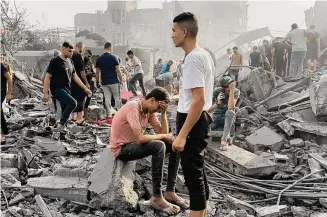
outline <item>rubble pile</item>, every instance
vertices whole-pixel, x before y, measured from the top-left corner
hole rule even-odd
[[[212,138],[206,154],[206,169],[211,191],[208,216],[213,217],[289,216],[304,217],[327,216],[327,125],[325,121],[327,116],[325,89],[327,80],[327,68],[305,76],[301,81],[284,83],[281,79],[277,79],[277,88],[263,70],[252,70],[247,78],[243,79],[239,84],[242,93],[239,101],[234,136],[234,145],[226,151],[219,151],[220,131],[212,131]],[[6,105],[8,125],[11,131],[11,136],[1,147],[1,216],[63,216],[67,217],[82,216],[115,216],[119,217],[132,216],[166,216],[151,208],[149,202],[152,193],[151,158],[147,158],[134,162],[123,162],[113,158],[107,147],[110,133],[110,123],[101,121],[106,113],[102,105],[102,96],[100,92],[95,93],[91,101],[89,126],[81,127],[69,122],[67,134],[57,132],[54,127],[56,121],[52,110],[52,106],[41,102],[40,81],[15,73],[15,83],[17,91],[10,105]],[[171,131],[174,131],[178,96],[174,96],[168,112]],[[180,196],[187,198],[188,192],[185,186],[182,171],[179,172],[176,189]],[[177,217],[188,216],[188,211],[182,211]],[[163,171],[167,175],[167,163]]]

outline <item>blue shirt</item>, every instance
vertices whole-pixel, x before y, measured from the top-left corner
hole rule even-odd
[[[119,83],[119,81],[116,70],[115,69],[118,64],[119,66],[119,61],[116,55],[115,55],[108,53],[104,53],[97,59],[96,64],[96,68],[99,68],[101,72],[101,84],[103,85],[114,84]]]
[[[169,72],[170,68],[171,67],[167,64],[169,63],[164,63],[166,64],[162,64],[164,65],[162,66],[160,74],[162,74],[168,72]]]

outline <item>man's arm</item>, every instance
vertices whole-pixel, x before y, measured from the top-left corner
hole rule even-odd
[[[99,68],[96,68],[96,82],[99,83],[100,83],[100,74],[101,72]]]
[[[83,82],[82,82],[76,73],[74,73],[73,76],[73,80],[85,91],[89,90],[88,89],[87,86],[85,86]]]
[[[216,103],[212,105],[208,110],[209,113],[216,109],[218,106]]]
[[[319,56],[320,48],[320,38],[319,36],[316,40],[318,49],[318,54]]]
[[[189,112],[186,119],[185,123],[184,123],[182,128],[179,133],[179,136],[186,138],[189,133],[193,127],[199,119],[203,110],[203,108],[205,104],[205,94],[204,87],[197,87],[199,88],[195,88],[191,89],[192,95],[192,101]]]
[[[119,77],[120,82],[123,82],[122,74],[121,73],[120,67],[121,66],[117,65],[116,64],[115,69],[117,73],[118,79]]]
[[[251,64],[251,54],[253,53],[250,53],[249,58],[249,67]]]

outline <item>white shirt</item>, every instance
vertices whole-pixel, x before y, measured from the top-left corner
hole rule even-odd
[[[132,72],[131,75],[134,75],[140,73],[144,74],[142,67],[142,64],[140,60],[134,55],[132,59],[131,58],[132,65],[139,65],[135,67],[134,68]]]
[[[202,111],[208,110],[212,104],[212,99],[214,83],[214,72],[215,70],[213,60],[208,52],[201,48],[195,48],[185,57],[184,64],[182,67],[182,72],[180,82],[179,99],[178,108],[178,112],[183,113],[188,113],[191,105],[192,99],[192,94],[191,89],[200,87],[204,87],[205,93],[205,104]]]

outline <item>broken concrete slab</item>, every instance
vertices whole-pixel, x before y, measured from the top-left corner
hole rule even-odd
[[[286,120],[279,122],[277,125],[289,136],[295,135],[294,134],[295,130],[294,127],[291,126],[287,120]]]
[[[65,147],[63,145],[60,141],[58,141],[48,138],[36,136],[36,137],[33,138],[36,145],[43,148],[48,151],[53,152],[65,151]]]
[[[310,153],[309,156],[316,160],[323,168],[327,169],[327,158],[325,158],[319,154],[315,153]]]
[[[256,209],[258,213],[258,217],[277,217],[281,216],[281,212],[285,212],[287,208],[287,206],[285,205],[275,205],[271,206],[261,207]]]
[[[250,204],[248,203],[233,197],[229,195],[226,195],[226,200],[227,200],[229,204],[231,204],[233,208],[239,209],[243,209],[247,211],[251,214],[256,214],[257,212],[256,208]]]
[[[1,167],[2,168],[16,168],[18,165],[18,158],[16,154],[10,154],[4,153],[0,153]]]
[[[40,195],[56,198],[56,197],[79,202],[86,202],[87,188],[87,180],[76,177],[69,177],[49,176],[44,177],[32,178],[28,179],[27,186],[35,189],[36,194],[42,194]]]
[[[312,217],[326,217],[327,216],[327,212],[315,212],[317,213],[313,213],[309,216]]]
[[[11,174],[14,178],[19,179],[19,172],[17,168],[2,168],[1,170],[1,174]]]
[[[21,194],[20,193],[18,194],[9,201],[9,206],[11,206],[20,202],[24,201],[25,199],[25,197]]]
[[[322,176],[323,175],[316,172],[321,170],[321,166],[320,166],[319,162],[312,158],[309,158],[308,161],[308,163],[311,173],[316,173],[312,175],[314,176],[313,177],[319,178],[322,177]]]
[[[321,198],[320,197],[319,202],[323,207],[327,209],[327,198]]]
[[[275,163],[261,157],[255,154],[238,147],[234,145],[230,146],[227,151],[222,151],[218,148],[218,144],[214,143],[210,143],[208,147],[208,151],[206,155],[206,159],[224,169],[233,173],[252,176],[262,176],[269,175],[275,171],[277,167]]]
[[[290,146],[295,147],[303,147],[305,145],[303,140],[300,138],[296,138],[289,141],[290,142]]]
[[[296,130],[313,134],[320,136],[327,136],[327,125],[322,123],[318,123],[304,122],[302,123],[294,121],[290,121],[290,125],[294,127],[295,127]]]
[[[52,215],[46,204],[41,196],[42,195],[36,195],[35,198],[35,200],[38,206],[42,212],[45,217],[52,217]]]
[[[83,178],[87,179],[90,175],[91,173],[82,168],[74,168],[72,169],[70,168],[59,167],[55,169],[53,174],[54,176],[71,177],[76,177]]]
[[[311,80],[309,88],[310,92],[310,99],[311,107],[314,113],[317,117],[323,117],[327,118],[327,99],[326,95],[327,89],[327,75],[323,75],[319,77],[319,80]]]
[[[13,174],[7,173],[0,173],[1,178],[0,182],[1,180],[1,187],[21,187],[21,182],[12,175]]]
[[[138,202],[138,197],[136,193],[133,188],[135,176],[134,177],[135,166],[135,162],[124,162],[113,158],[112,154],[108,148],[105,148],[101,154],[97,164],[93,172],[89,178],[90,184],[89,191],[95,195],[91,196],[94,206],[108,207],[116,210],[135,210]]]
[[[263,151],[271,150],[272,151],[278,151],[283,147],[284,141],[283,137],[278,134],[269,128],[265,126],[257,130],[245,139],[248,145],[248,146],[252,152]]]
[[[188,189],[185,184],[185,181],[184,176],[178,174],[176,180],[176,190],[180,193],[188,195],[189,193]]]

